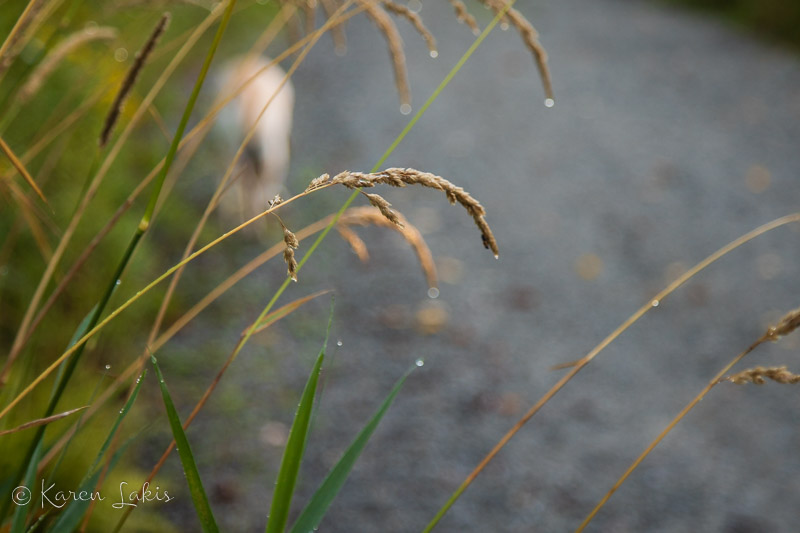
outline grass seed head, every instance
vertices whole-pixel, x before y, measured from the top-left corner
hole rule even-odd
[[[786,366],[772,367],[762,367],[758,366],[726,377],[722,380],[738,384],[752,383],[759,384],[765,384],[765,378],[781,384],[793,384],[800,383],[800,375],[794,374],[788,370]]]

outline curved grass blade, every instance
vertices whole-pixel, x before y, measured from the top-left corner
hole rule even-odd
[[[273,497],[265,533],[283,533],[288,519],[288,515],[295,486],[300,466],[305,449],[306,439],[310,423],[314,397],[325,352],[321,350],[307,382],[295,417],[284,453]]]
[[[378,410],[352,442],[341,458],[331,470],[299,517],[290,531],[294,533],[304,533],[315,530],[322,520],[334,499],[343,486],[355,463],[383,417],[399,392],[406,379],[415,368],[420,365],[415,365],[402,376],[394,386]]]
[[[14,433],[35,427],[48,424],[56,421],[88,408],[88,405],[64,412],[45,418],[36,419],[28,422],[9,430],[0,431],[0,436]]]
[[[151,355],[151,361],[155,368],[167,414],[190,491],[197,514],[204,532],[219,532],[218,526],[215,521],[193,457],[189,443],[184,431],[178,414],[172,401],[155,357]]]

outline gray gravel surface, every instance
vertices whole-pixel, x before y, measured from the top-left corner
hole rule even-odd
[[[464,211],[433,191],[412,189],[379,191],[422,230],[442,272],[441,297],[431,301],[414,255],[398,236],[384,229],[361,230],[372,258],[365,266],[332,234],[282,301],[328,287],[337,293],[332,355],[296,502],[301,506],[400,375],[420,356],[426,365],[414,372],[371,442],[320,529],[327,532],[420,531],[457,486],[516,420],[563,375],[549,367],[582,356],[683,270],[752,228],[798,209],[800,153],[800,60],[789,52],[762,43],[717,21],[635,0],[517,2],[539,30],[550,57],[557,104],[548,110],[532,59],[513,30],[492,34],[385,164],[433,171],[464,187],[483,203],[502,250],[499,262],[481,246],[480,235]],[[574,529],[631,462],[723,365],[760,335],[769,323],[800,304],[800,232],[782,227],[737,250],[667,298],[596,358],[513,439],[445,517],[437,531],[566,531]],[[699,531],[760,532],[796,531],[800,505],[798,388],[780,385],[719,386],[664,441],[619,490],[593,522],[590,531],[671,532]],[[281,450],[279,443],[324,332],[328,302],[323,297],[254,343],[236,361],[213,403],[191,434],[221,522],[231,532],[262,529]],[[368,171],[409,119],[400,115],[384,40],[369,22],[359,17],[348,26],[348,54],[337,58],[326,38],[296,74],[297,102],[291,189],[297,191],[320,172]],[[416,110],[474,39],[469,30],[457,23],[447,2],[426,2],[421,14],[440,42],[440,57],[431,60],[421,40],[401,21]],[[757,349],[746,366],[784,364],[800,372],[798,335]],[[249,280],[237,303],[256,313],[282,275],[277,264]],[[286,213],[295,227],[333,210],[346,198],[346,191],[330,191]],[[489,13],[472,6],[483,27]]]

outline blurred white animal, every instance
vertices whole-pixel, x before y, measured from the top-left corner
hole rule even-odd
[[[283,189],[288,172],[290,157],[290,138],[292,126],[294,101],[294,88],[289,80],[281,87],[286,74],[277,64],[267,68],[270,62],[268,58],[235,58],[224,66],[220,94],[224,98],[256,76],[226,108],[219,120],[227,138],[238,146],[256,122],[255,132],[240,159],[238,168],[230,178],[236,181],[222,199],[221,208],[224,216],[241,220],[248,219],[268,208],[270,200]],[[269,100],[272,99],[260,119],[258,117]]]

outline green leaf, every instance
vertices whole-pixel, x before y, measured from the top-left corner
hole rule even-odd
[[[310,423],[314,397],[325,352],[324,347],[318,357],[307,382],[301,398],[284,452],[273,497],[266,529],[266,533],[282,533],[285,529],[291,502],[300,466],[305,449],[306,439]]]
[[[397,395],[409,374],[417,367],[422,365],[417,364],[408,371],[395,385],[378,410],[357,436],[317,490],[308,504],[302,512],[292,528],[290,533],[307,533],[314,530],[322,520],[336,496],[343,486],[355,463],[381,420]]]
[[[215,532],[219,531],[206,495],[189,443],[182,426],[180,419],[170,396],[161,372],[155,357],[151,355],[151,361],[155,368],[173,435],[190,491],[194,506],[204,532]]]

